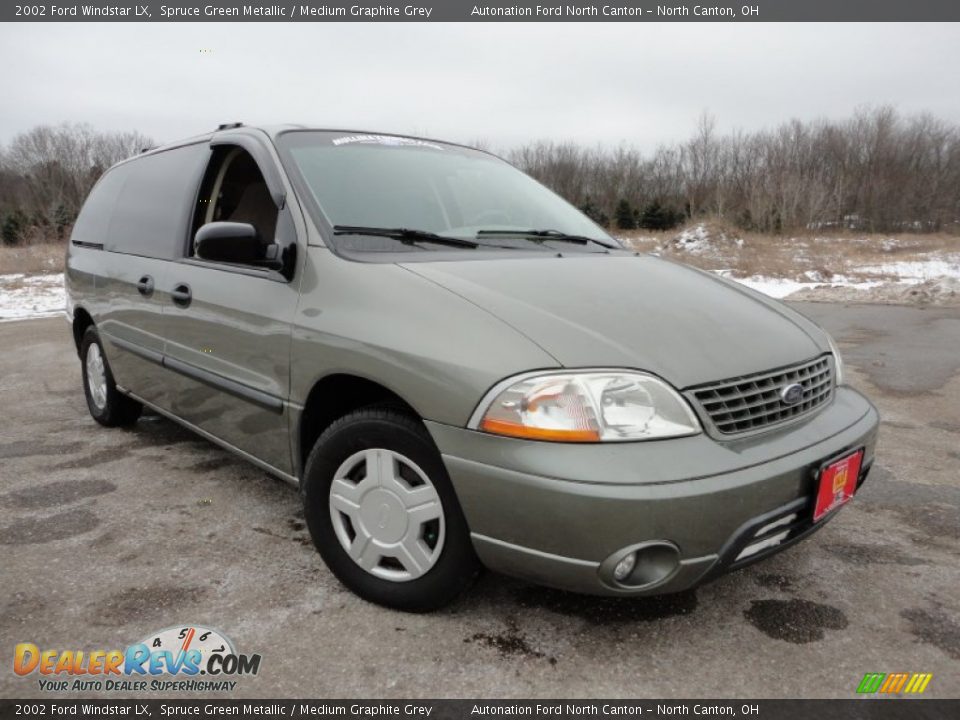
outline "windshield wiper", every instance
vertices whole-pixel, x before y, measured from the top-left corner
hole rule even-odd
[[[521,237],[539,242],[551,241],[573,243],[583,245],[593,243],[609,249],[621,249],[616,245],[590,237],[570,234],[555,230],[546,230],[530,229],[528,230],[481,230],[477,232],[478,238],[483,237],[501,236],[506,237],[510,236]]]
[[[469,248],[477,248],[479,244],[470,240],[444,236],[422,230],[403,228],[389,228],[357,226],[334,225],[333,230],[335,235],[364,235],[376,237],[385,237],[395,239],[409,246],[419,242],[428,242],[452,247]]]

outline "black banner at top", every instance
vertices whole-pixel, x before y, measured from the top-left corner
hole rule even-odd
[[[187,0],[148,1],[64,0],[56,2],[0,3],[0,22],[220,22],[224,21],[245,22],[564,22],[584,21],[605,22],[783,22],[818,21],[851,22],[884,21],[889,22],[960,21],[960,3],[956,0],[747,0],[739,2],[704,0],[703,4],[668,2],[661,3],[612,0],[608,2],[561,1],[523,2],[486,2],[470,0],[415,0],[411,2],[320,0],[265,2],[198,2]]]

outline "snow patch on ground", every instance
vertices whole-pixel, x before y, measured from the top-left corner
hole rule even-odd
[[[908,261],[856,267],[852,276],[838,274],[827,277],[819,271],[808,271],[802,274],[808,281],[756,276],[743,278],[734,276],[731,270],[722,270],[717,273],[772,297],[782,299],[829,302],[867,302],[901,304],[960,304],[960,262],[949,258],[918,261]],[[871,276],[879,276],[886,279],[862,279]]]
[[[684,230],[676,237],[674,242],[682,247],[686,251],[693,254],[702,254],[712,250],[712,244],[707,229],[701,224],[693,228]]]
[[[665,244],[660,250],[686,253],[696,255],[723,256],[733,249],[742,249],[744,242],[742,238],[729,236],[724,232],[701,223],[685,229]]]
[[[34,275],[28,276],[18,273],[0,275],[0,322],[52,316],[65,312],[65,304],[64,277],[62,273],[45,275]]]
[[[781,299],[803,288],[806,284],[797,282],[792,280],[776,278],[770,278],[758,276],[743,278],[728,276],[733,280],[752,289],[774,298]]]
[[[930,259],[918,261],[902,261],[857,267],[857,271],[864,274],[891,276],[904,280],[912,280],[919,282],[942,277],[960,278],[960,257],[949,255],[941,259]]]
[[[946,305],[960,305],[960,278],[946,276],[942,276],[922,281],[908,280],[876,283],[874,287],[867,289],[850,286],[821,285],[814,287],[806,287],[791,295],[789,299],[799,301],[881,303],[887,304]]]
[[[857,290],[867,290],[882,285],[881,281],[852,281],[841,275],[834,276],[828,284],[811,277],[811,282],[801,282],[789,279],[755,276],[743,278],[734,276],[730,270],[721,270],[716,273],[771,297],[779,299],[786,298],[804,289],[827,287],[842,287]],[[819,273],[811,273],[815,276],[819,276]]]

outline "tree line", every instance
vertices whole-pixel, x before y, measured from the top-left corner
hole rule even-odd
[[[789,121],[765,131],[718,133],[715,119],[706,113],[700,118],[694,135],[685,142],[662,146],[648,154],[624,145],[613,149],[543,141],[527,144],[508,153],[509,160],[581,208],[602,225],[629,228],[665,229],[700,217],[719,217],[743,229],[774,233],[790,232],[802,229],[842,228],[878,232],[960,230],[960,126],[926,114],[904,117],[889,107],[860,110],[846,120]]]
[[[546,184],[603,225],[619,228],[667,229],[701,217],[718,217],[745,230],[779,233],[805,229],[840,228],[881,232],[960,231],[960,126],[927,114],[904,116],[889,107],[860,110],[846,120],[792,120],[768,131],[718,133],[715,119],[704,113],[691,139],[645,153],[628,145],[587,147],[571,142],[535,141],[505,152],[507,159]],[[38,127],[16,135],[0,152],[0,235],[4,244],[62,240],[96,179],[112,164],[155,144],[139,132],[99,132],[82,123]]]
[[[64,239],[90,189],[102,173],[113,164],[153,145],[152,140],[137,132],[99,132],[84,124],[65,124],[57,126],[39,126],[15,136],[9,144],[0,148],[0,235],[4,244],[12,245],[30,242],[44,242]]]

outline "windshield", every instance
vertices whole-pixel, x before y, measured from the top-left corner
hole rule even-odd
[[[542,237],[524,235],[531,230],[548,230],[555,233],[593,239],[609,245],[612,241],[604,231],[570,204],[506,162],[482,152],[437,142],[392,136],[313,131],[284,133],[279,139],[281,151],[296,167],[326,225],[424,231],[439,235],[479,241],[480,247],[505,247],[534,250],[549,245],[556,251],[560,246]],[[333,240],[341,249],[394,251],[426,249],[435,250],[450,249],[442,246],[413,243],[402,245],[385,238],[359,234],[337,234]],[[562,245],[563,251],[604,251],[604,247],[592,243],[579,246]],[[517,231],[517,236],[489,231]]]

